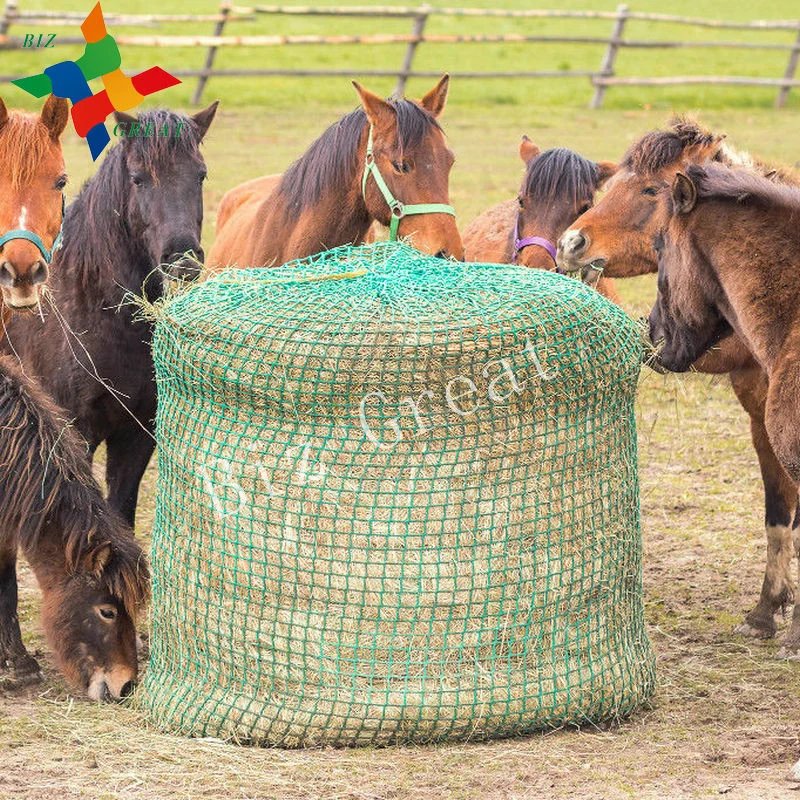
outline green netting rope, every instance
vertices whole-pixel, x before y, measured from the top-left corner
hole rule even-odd
[[[153,549],[154,588],[151,657],[141,699],[158,725],[172,731],[284,746],[378,744],[503,736],[567,722],[598,721],[630,712],[652,692],[655,665],[643,622],[634,397],[641,359],[641,335],[621,310],[575,280],[523,267],[449,263],[420,254],[400,242],[341,248],[275,269],[228,271],[157,306],[154,348],[158,385],[159,487]]]

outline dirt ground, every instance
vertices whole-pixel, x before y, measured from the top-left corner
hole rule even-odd
[[[52,668],[36,625],[38,592],[27,570],[22,579],[22,625],[46,667],[46,682],[22,693],[0,693],[0,798],[44,799],[79,798],[319,798],[349,800],[403,798],[517,800],[539,798],[698,798],[722,796],[744,800],[800,798],[800,784],[789,780],[790,767],[800,756],[800,664],[776,661],[777,642],[755,642],[733,634],[733,626],[755,602],[764,566],[761,487],[744,417],[724,378],[660,376],[647,372],[642,377],[638,407],[645,556],[645,585],[648,628],[658,654],[658,688],[651,707],[620,723],[599,729],[566,730],[489,744],[373,750],[270,751],[241,748],[216,741],[182,739],[157,733],[134,709],[116,706],[97,706],[69,696]],[[626,304],[635,314],[642,310],[653,288],[647,278],[626,285]],[[144,494],[152,499],[155,475],[151,467]]]

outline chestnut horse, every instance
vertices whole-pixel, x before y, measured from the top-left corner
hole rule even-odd
[[[710,164],[704,168],[693,165],[675,175],[670,191],[662,192],[658,212],[660,232],[654,244],[658,255],[658,297],[649,317],[651,341],[661,341],[658,359],[669,370],[682,372],[731,330],[735,331],[769,378],[764,423],[775,454],[794,484],[800,483],[800,374],[797,367],[800,357],[800,314],[796,303],[800,292],[800,189],[772,182],[752,172]],[[783,647],[800,659],[800,603],[795,604],[791,633]]]
[[[710,160],[731,166],[748,166],[775,181],[792,182],[792,172],[774,168],[726,146],[721,135],[714,134],[685,119],[677,119],[668,130],[650,132],[629,148],[607,192],[597,205],[579,218],[560,240],[557,260],[562,269],[591,278],[598,274],[590,265],[602,266],[602,275],[617,278],[657,272],[658,264],[653,242],[657,232],[656,211],[659,193],[684,165]],[[737,397],[750,418],[752,440],[759,460],[765,495],[765,521],[767,544],[767,563],[759,601],[736,629],[739,634],[769,639],[777,633],[775,614],[794,602],[792,562],[794,554],[793,531],[800,518],[796,519],[798,485],[788,475],[773,452],[764,422],[768,384],[766,374],[738,336],[733,335],[721,340],[717,347],[702,356],[694,366],[698,371],[713,374],[728,374]],[[779,655],[788,656],[800,651],[800,623],[793,623]]]
[[[36,306],[40,300],[42,287],[46,284],[54,250],[59,246],[64,210],[64,189],[67,181],[60,139],[69,118],[69,106],[66,100],[50,96],[39,115],[18,111],[9,112],[0,98],[0,313],[4,325],[12,309]]]
[[[276,265],[340,245],[362,243],[374,219],[391,228],[394,236],[409,237],[413,245],[422,251],[445,257],[463,258],[463,248],[449,201],[448,180],[454,159],[437,119],[445,107],[449,78],[446,74],[419,103],[403,98],[386,101],[355,84],[363,107],[351,112],[325,131],[283,175],[261,177],[235,188],[223,197],[217,222],[216,240],[205,263],[212,270],[228,266],[257,267]]]
[[[465,256],[468,261],[491,263],[517,263],[530,267],[551,270],[555,268],[556,248],[554,244],[575,219],[593,205],[595,192],[616,172],[617,166],[614,162],[593,162],[566,148],[557,148],[543,151],[524,135],[518,152],[526,167],[518,198],[499,203],[483,212],[463,230]],[[612,279],[600,278],[597,291],[613,300],[618,300]]]

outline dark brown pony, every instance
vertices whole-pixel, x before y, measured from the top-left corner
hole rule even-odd
[[[658,296],[649,318],[651,341],[660,342],[659,361],[669,370],[684,372],[706,350],[734,330],[768,376],[764,424],[775,455],[795,485],[800,483],[800,316],[797,299],[800,294],[800,190],[772,182],[749,171],[710,165],[704,168],[692,165],[674,177],[670,191],[662,192],[658,216],[661,231],[654,242],[658,255]],[[791,631],[782,649],[789,656],[800,659],[800,603],[795,604]]]
[[[593,162],[566,148],[555,148],[543,152],[525,135],[518,151],[526,167],[518,198],[500,203],[486,210],[464,228],[463,237],[466,259],[473,262],[508,263],[515,262],[525,266],[551,270],[557,266],[546,245],[555,250],[554,244],[575,219],[593,205],[595,193],[617,170],[615,162]],[[602,295],[618,301],[612,280],[601,278],[597,287]],[[517,245],[517,241],[535,237],[540,241],[524,246]]]
[[[91,473],[84,450],[61,411],[24,376],[10,357],[0,357],[0,499],[0,682],[22,683],[39,678],[39,666],[22,644],[17,613],[16,557],[20,546],[36,576],[43,594],[42,618],[48,641],[55,653],[57,664],[72,685],[85,691],[92,699],[121,698],[129,694],[137,678],[135,619],[148,597],[149,577],[147,562],[130,529],[109,509]]]
[[[268,176],[250,181],[230,191],[222,200],[215,241],[206,263],[211,270],[227,266],[258,267],[277,265],[343,244],[362,243],[374,219],[388,227],[392,211],[372,176],[368,180],[362,193],[368,138],[372,128],[374,161],[394,197],[404,204],[449,204],[449,175],[454,159],[437,120],[445,106],[449,81],[447,75],[419,102],[403,98],[386,101],[355,84],[363,105],[334,124],[281,176]],[[401,217],[397,235],[410,238],[414,247],[432,254],[463,259],[463,248],[453,215],[442,213],[425,213]]]
[[[67,100],[50,96],[44,104],[41,114],[37,115],[16,110],[9,112],[0,98],[0,237],[12,231],[25,230],[38,236],[48,250],[52,248],[61,229],[63,205],[62,200],[66,177],[60,139],[69,118],[69,109]],[[14,238],[0,245],[0,312],[4,323],[8,320],[10,308],[34,307],[40,300],[40,291],[48,279],[49,266],[35,243],[23,238]]]
[[[557,259],[564,271],[580,273],[590,278],[598,273],[591,269],[592,264],[600,265],[604,276],[619,278],[657,272],[658,262],[653,243],[658,231],[658,196],[679,170],[691,163],[717,162],[729,166],[744,166],[760,172],[772,181],[789,182],[794,180],[792,173],[763,163],[726,146],[722,136],[703,129],[691,120],[677,119],[668,130],[649,132],[632,146],[623,158],[620,170],[611,182],[608,191],[596,206],[580,217],[561,238]],[[767,544],[767,563],[759,601],[736,629],[741,634],[762,638],[773,637],[777,630],[775,614],[794,602],[795,592],[792,568],[794,554],[793,529],[797,529],[800,518],[796,518],[798,484],[790,478],[775,455],[765,427],[765,407],[768,388],[767,375],[738,336],[733,335],[723,339],[693,365],[697,371],[715,374],[728,373],[737,398],[750,417],[752,439],[759,461],[765,493],[765,521]],[[800,622],[795,618],[781,651],[782,656],[800,652]]]
[[[48,639],[66,679],[96,699],[128,695],[137,677],[135,617],[148,595],[149,573],[142,551],[133,539],[133,534],[108,508],[92,476],[82,448],[59,409],[22,374],[13,360],[0,356],[0,671],[0,685],[27,683],[40,677],[39,666],[22,644],[17,609],[16,559],[20,546],[36,575],[44,595],[43,620]],[[7,241],[0,252],[5,322],[12,310],[36,304],[50,274],[36,239],[46,252],[51,251],[61,228],[62,192],[66,178],[59,140],[68,118],[67,101],[49,98],[40,117],[17,112],[9,114],[0,100],[0,221],[16,236]],[[35,241],[16,237],[20,233],[29,232]]]

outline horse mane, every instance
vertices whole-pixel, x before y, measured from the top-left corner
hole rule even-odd
[[[557,198],[562,201],[568,199],[575,204],[585,197],[592,197],[596,189],[600,171],[596,163],[567,148],[554,148],[545,151],[528,162],[521,189],[521,195],[538,203],[548,203]]]
[[[367,124],[366,114],[361,107],[347,114],[324,131],[309,147],[306,152],[285,171],[277,190],[284,199],[283,209],[285,217],[293,217],[304,210],[317,204],[331,186],[351,183],[362,166],[357,159],[361,136]],[[434,116],[416,102],[403,98],[389,98],[388,102],[394,107],[397,116],[398,136],[401,153],[407,147],[417,147],[430,130],[442,130]]]
[[[668,129],[648,132],[628,148],[621,161],[621,167],[643,175],[650,175],[675,164],[681,159],[687,149],[694,147],[711,147],[722,142],[723,136],[712,132],[704,128],[691,118],[686,116],[676,116],[672,120]],[[715,158],[719,155],[721,148],[715,154]]]
[[[27,184],[31,183],[42,161],[53,146],[50,134],[38,115],[19,111],[14,111],[9,114],[7,121],[0,129],[0,163],[10,167],[10,179],[12,187],[16,190]]]
[[[0,493],[0,531],[17,531],[22,549],[31,552],[53,536],[60,536],[55,548],[64,553],[68,575],[85,574],[122,602],[131,617],[146,603],[149,592],[149,569],[144,555],[129,528],[108,506],[92,473],[86,454],[86,448],[64,417],[64,413],[31,381],[26,378],[13,359],[0,356]]]
[[[154,130],[163,129],[165,125],[172,132],[178,123],[183,123],[180,136],[142,136],[125,138],[111,147],[95,175],[87,180],[67,210],[64,222],[63,246],[56,256],[57,264],[69,264],[70,280],[79,280],[83,289],[89,291],[98,289],[99,276],[106,274],[113,275],[115,266],[121,259],[133,260],[136,254],[130,252],[130,243],[125,221],[130,190],[130,176],[126,162],[129,156],[156,180],[161,170],[174,159],[200,160],[199,147],[202,137],[197,125],[190,117],[166,109],[159,108],[143,112],[136,117],[141,125],[152,124]]]
[[[709,163],[703,166],[689,165],[685,171],[694,184],[697,192],[698,201],[716,201],[742,204],[746,203],[766,207],[784,206],[796,211],[800,205],[800,190],[794,186],[774,181],[749,169],[735,168]]]

